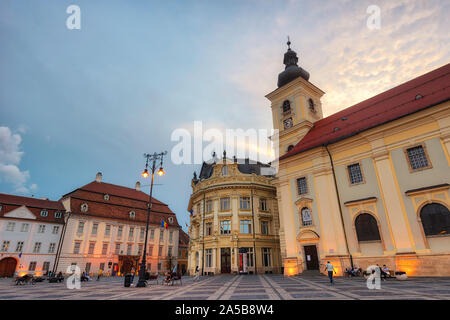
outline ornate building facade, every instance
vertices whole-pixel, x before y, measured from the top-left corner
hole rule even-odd
[[[139,181],[134,189],[102,182],[102,173],[97,173],[96,180],[65,195],[60,200],[66,209],[67,213],[63,244],[57,259],[57,271],[66,272],[68,266],[75,264],[80,267],[81,271],[96,274],[101,268],[105,275],[122,275],[138,268],[144,249],[146,221],[149,195],[141,191]],[[172,267],[176,265],[177,261],[180,226],[175,215],[167,205],[153,197],[148,238],[147,259],[147,270],[152,273],[167,271],[169,262]],[[167,228],[162,226],[163,221],[167,223]]]
[[[396,271],[404,271],[411,275],[450,275],[450,111],[450,63],[444,66],[325,118],[322,114],[321,96],[325,93],[309,81],[309,74],[297,65],[297,54],[289,48],[284,57],[286,68],[279,76],[278,88],[266,96],[271,102],[274,129],[279,129],[280,150],[279,169],[275,179],[280,217],[281,252],[285,275],[301,274],[304,270],[323,270],[323,264],[330,260],[340,273],[351,265],[364,268],[373,264],[386,265]]]
[[[220,160],[216,158],[210,163],[203,163],[198,179],[195,174],[192,183],[192,194],[190,198],[188,209],[191,213],[189,232],[190,241],[189,246],[189,273],[194,275],[197,265],[202,274],[237,273],[279,273],[281,269],[279,238],[279,221],[275,187],[271,183],[273,178],[270,166],[259,163],[252,163],[248,160],[227,159],[224,152],[224,158]]]

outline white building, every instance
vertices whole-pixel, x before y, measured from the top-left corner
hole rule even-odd
[[[60,240],[61,232],[63,228],[65,211],[63,205],[59,202],[33,198],[4,194],[0,194],[0,277],[10,277],[15,275],[33,274],[37,276],[44,274],[53,268],[55,257]]]
[[[141,191],[139,181],[134,189],[102,182],[102,175],[98,172],[96,180],[63,196],[61,200],[67,211],[66,218],[67,223],[60,256],[57,260],[57,271],[66,272],[68,266],[75,264],[88,273],[95,274],[101,269],[105,275],[121,275],[137,269],[144,251],[145,231],[149,195]],[[177,263],[179,232],[180,228],[176,216],[167,205],[153,198],[148,238],[147,269],[151,273],[167,271],[170,263],[172,267]],[[160,227],[165,221],[168,227]]]

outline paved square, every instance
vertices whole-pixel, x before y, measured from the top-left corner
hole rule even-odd
[[[165,286],[152,281],[149,287],[143,288],[130,287],[126,289],[123,285],[123,278],[103,278],[99,281],[82,282],[80,290],[68,290],[65,283],[51,283],[45,282],[32,285],[25,285],[15,286],[12,279],[0,279],[0,300],[17,300],[24,299],[39,300],[43,299],[50,300],[182,300],[240,300],[244,299],[253,300],[293,300],[297,299],[340,300],[414,299],[439,300],[450,300],[450,278],[411,278],[405,281],[400,281],[393,279],[382,281],[380,290],[368,290],[364,278],[336,278],[333,287],[328,282],[328,278],[324,276],[307,276],[285,277],[281,275],[220,275],[209,277],[204,277],[195,283],[192,277],[184,277],[182,286],[178,283],[173,286]],[[138,283],[136,277],[134,284]]]

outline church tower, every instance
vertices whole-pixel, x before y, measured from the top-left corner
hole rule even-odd
[[[313,123],[323,118],[322,109],[321,98],[324,92],[309,82],[309,73],[297,65],[298,61],[297,53],[290,48],[291,43],[288,38],[288,47],[287,51],[284,55],[284,60],[285,70],[280,73],[278,77],[278,88],[266,96],[271,102],[273,122],[273,128],[279,130],[279,156],[283,155],[289,151],[303,138],[313,125]]]

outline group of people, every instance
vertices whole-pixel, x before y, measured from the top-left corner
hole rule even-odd
[[[334,266],[329,262],[331,261],[327,261],[327,263],[325,267],[325,270],[328,274],[330,280],[330,284],[334,284],[333,275],[337,273],[336,272]],[[381,268],[377,263],[377,268],[379,269],[379,273],[382,279],[385,280],[389,277],[391,277],[391,272],[388,267],[384,264]],[[347,268],[345,269],[345,273],[349,276],[361,276],[364,274],[363,273],[362,269],[357,267],[357,266],[352,267],[354,268]],[[376,270],[373,270],[372,273],[376,273]]]

